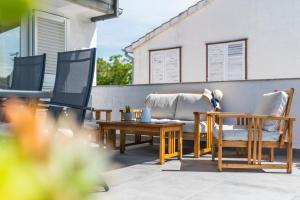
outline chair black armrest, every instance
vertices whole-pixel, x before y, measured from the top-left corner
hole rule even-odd
[[[48,101],[43,101],[41,105],[43,107],[48,107],[53,106],[51,107],[66,108],[71,108],[75,109],[88,110],[92,111],[96,110],[92,107],[82,107],[74,105],[60,104],[54,104]]]

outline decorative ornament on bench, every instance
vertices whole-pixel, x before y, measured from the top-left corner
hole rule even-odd
[[[124,120],[127,121],[133,121],[134,119],[134,114],[135,113],[131,112],[131,107],[128,105],[125,106]]]
[[[211,91],[207,89],[205,89],[203,95],[207,97],[212,105],[215,109],[216,111],[220,111],[221,109],[220,102],[223,97],[223,95],[222,91],[217,89],[213,91]]]
[[[146,107],[142,108],[141,122],[146,123],[150,123],[151,121],[151,112],[149,107]]]

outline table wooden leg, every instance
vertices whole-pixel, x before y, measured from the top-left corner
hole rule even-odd
[[[135,137],[135,144],[141,144],[142,139],[141,135],[136,134]]]
[[[125,151],[125,149],[126,143],[125,145],[126,141],[126,132],[124,131],[120,131],[120,152],[122,155]]]
[[[116,143],[115,130],[108,130],[106,134],[106,143],[110,148],[114,149],[116,145]]]
[[[258,130],[257,124],[257,120],[258,119],[254,118],[254,124],[253,131],[254,129],[253,134],[253,164],[257,164],[257,158],[256,160],[257,154],[257,128]]]
[[[162,128],[160,130],[160,164],[163,165],[165,161],[165,130],[166,129]]]
[[[108,131],[110,130],[105,130],[103,135],[103,139],[102,139],[105,144],[106,148],[107,147],[109,143],[108,138]]]
[[[104,136],[105,132],[103,128],[100,127],[99,135],[98,133],[97,136],[97,143],[100,145],[98,146],[104,147]]]
[[[178,133],[178,153],[179,151],[178,159],[181,160],[182,160],[182,145],[183,147],[182,142],[183,138],[182,137],[182,129],[180,129]]]
[[[170,130],[168,133],[168,154],[172,154],[172,147],[173,143],[172,140],[173,140],[172,136],[172,132]]]
[[[262,134],[263,120],[259,120],[259,124],[258,139],[258,154],[257,158],[258,160],[258,164],[261,164],[262,156]]]
[[[173,148],[173,153],[179,153],[178,148],[176,144],[177,135],[177,131],[173,131],[173,144],[174,150]]]
[[[112,140],[112,145],[115,150],[116,147],[116,130],[111,130]]]
[[[150,143],[153,147],[154,143],[154,137],[152,135],[151,137]]]
[[[173,131],[172,134],[173,140],[172,141],[173,145],[172,143],[173,149],[172,153],[174,153],[176,152],[176,131]]]

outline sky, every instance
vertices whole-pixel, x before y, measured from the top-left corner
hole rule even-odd
[[[98,31],[97,46],[98,52],[98,56],[107,59],[112,55],[120,54],[123,55],[122,49],[127,46],[131,43],[144,35],[163,23],[167,21],[171,18],[177,15],[181,12],[185,10],[190,6],[198,2],[200,0],[120,0],[120,6],[123,10],[123,14],[117,18],[97,23]]]

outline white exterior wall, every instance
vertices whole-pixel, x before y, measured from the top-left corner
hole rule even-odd
[[[89,17],[85,16],[86,12],[86,8],[80,8],[80,6],[72,4],[67,2],[68,6],[60,7],[61,8],[54,7],[55,3],[50,4],[49,0],[41,1],[37,10],[64,17],[68,19],[67,27],[67,51],[77,50],[81,49],[90,48],[95,48],[97,45],[97,30],[96,23],[92,22]],[[21,55],[26,56],[31,55],[32,50],[32,46],[31,46],[33,38],[31,38],[32,35],[31,30],[32,22],[30,17],[22,17],[21,28]],[[96,69],[95,71],[93,85],[96,85]],[[83,10],[85,12],[80,12]],[[100,13],[97,14],[100,15]]]
[[[206,80],[206,51],[205,44],[208,42],[216,42],[244,38],[248,38],[248,79],[266,79],[289,78],[300,78],[300,4],[299,0],[237,0],[214,0],[207,7],[203,8],[155,37],[136,48],[133,53],[135,58],[134,81],[135,84],[145,84],[149,83],[149,49],[158,49],[178,46],[182,46],[182,82],[201,82]]]
[[[68,34],[67,41],[67,49],[70,50],[75,50],[87,48],[96,48],[97,46],[97,30],[96,23],[92,22],[91,22],[90,18],[83,18],[82,16],[78,15],[74,15],[70,14],[69,16],[68,14],[69,22],[69,26],[67,34]],[[97,70],[94,70],[93,86],[96,86],[97,74]]]
[[[54,6],[50,4],[45,1],[44,4],[38,6],[42,7],[37,9],[39,10],[64,17],[68,19],[67,42],[67,50],[76,50],[86,48],[91,48],[96,47],[97,43],[97,38],[96,23],[91,22],[90,18],[81,14],[79,9],[78,11],[78,5],[73,5],[69,3],[70,5],[59,8],[55,8]]]
[[[122,86],[101,86],[93,87],[92,92],[92,100],[94,108],[108,109],[112,109],[112,120],[119,120],[120,116],[119,109],[121,109],[128,105],[135,108],[141,108],[145,106],[145,98],[151,93],[202,93],[205,88],[212,90],[216,89],[220,89],[224,95],[221,102],[222,111],[227,112],[234,112],[253,113],[257,105],[261,98],[262,94],[272,91],[276,89],[280,90],[292,87],[295,88],[295,92],[292,105],[290,116],[295,117],[293,136],[293,147],[299,149],[300,149],[300,104],[298,103],[300,100],[300,79],[285,79],[280,80],[265,80],[243,81],[212,82],[177,84],[161,84]],[[224,123],[228,123],[227,119]]]

